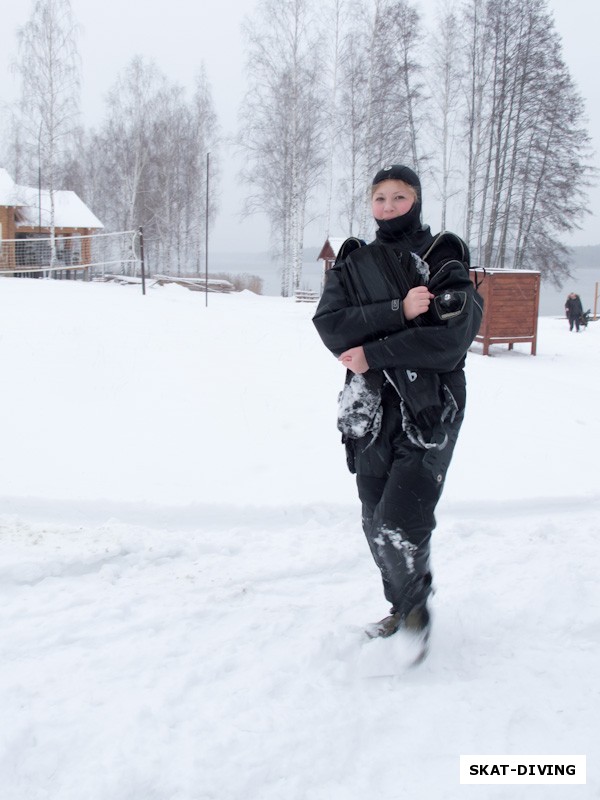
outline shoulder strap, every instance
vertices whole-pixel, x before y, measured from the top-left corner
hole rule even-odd
[[[347,258],[350,253],[359,248],[366,245],[365,241],[356,237],[348,237],[343,243],[336,257],[335,264],[336,265]]]
[[[429,249],[427,251],[422,257],[425,262],[436,247],[443,242],[449,242],[458,247],[460,255],[459,260],[464,261],[467,255],[466,247],[462,239],[452,232],[446,231],[441,231],[435,238]]]

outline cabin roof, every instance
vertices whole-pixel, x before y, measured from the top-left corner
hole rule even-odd
[[[317,260],[336,258],[342,245],[347,237],[328,237],[325,242],[317,258]]]
[[[50,228],[50,192],[44,189],[40,192],[38,188],[16,184],[5,169],[0,168],[0,206],[18,207],[19,211],[16,221],[16,228],[42,225],[43,228]],[[54,225],[58,228],[76,228],[99,229],[105,228],[102,223],[79,197],[75,192],[67,190],[58,190],[54,192],[55,216]]]

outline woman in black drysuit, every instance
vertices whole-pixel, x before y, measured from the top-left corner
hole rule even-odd
[[[466,397],[464,365],[466,353],[479,328],[483,304],[469,277],[469,255],[466,245],[456,235],[444,233],[434,237],[421,220],[421,188],[418,176],[407,166],[395,165],[379,170],[373,182],[372,209],[378,228],[375,241],[362,247],[360,240],[347,240],[334,267],[328,271],[325,288],[313,321],[325,345],[347,368],[345,390],[341,393],[338,423],[346,449],[349,469],[356,473],[363,528],[373,556],[381,572],[385,596],[391,604],[390,615],[367,629],[369,636],[388,636],[402,629],[427,641],[430,619],[427,603],[432,580],[429,562],[431,534],[436,524],[434,514],[464,415]]]

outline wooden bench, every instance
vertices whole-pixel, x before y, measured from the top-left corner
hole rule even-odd
[[[302,302],[317,303],[321,297],[317,291],[307,290],[297,290],[295,293],[295,302]]]

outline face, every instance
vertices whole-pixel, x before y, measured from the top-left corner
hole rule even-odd
[[[416,192],[414,188],[402,181],[398,180],[386,180],[379,184],[375,187],[372,195],[372,212],[375,219],[380,220],[389,220],[404,215],[411,209],[417,198]]]

